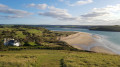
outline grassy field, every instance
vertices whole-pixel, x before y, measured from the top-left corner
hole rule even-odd
[[[4,51],[0,52],[0,67],[120,67],[120,56],[114,55],[103,54],[97,53],[81,52],[70,51],[62,50],[23,50],[19,51]]]

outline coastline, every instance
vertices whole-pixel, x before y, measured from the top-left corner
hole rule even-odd
[[[86,50],[100,53],[114,54],[117,54],[115,53],[109,49],[105,47],[100,45],[101,44],[95,44],[98,42],[95,40],[100,38],[100,36],[89,34],[91,33],[79,32],[75,33],[77,34],[73,34],[66,37],[60,37],[60,40],[63,41],[64,41],[75,48],[82,50]],[[75,30],[75,32],[76,32],[76,31]]]

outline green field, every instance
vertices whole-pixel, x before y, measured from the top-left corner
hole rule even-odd
[[[103,54],[97,53],[81,52],[70,51],[62,50],[23,50],[19,51],[6,51],[0,52],[0,67],[120,67],[120,56],[114,55]]]

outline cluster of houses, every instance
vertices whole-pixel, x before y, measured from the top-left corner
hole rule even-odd
[[[4,38],[4,45],[8,46],[6,45],[13,46],[20,46],[20,42],[17,41],[17,40],[10,38]]]

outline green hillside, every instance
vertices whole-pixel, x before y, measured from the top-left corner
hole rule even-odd
[[[35,27],[22,25],[15,25],[13,26],[0,26],[0,37],[1,35],[0,39],[1,43],[0,41],[0,46],[4,46],[3,44],[4,38],[11,38],[16,40],[20,42],[21,46],[20,44],[20,47],[7,46],[9,50],[10,49],[11,50],[12,48],[12,50],[14,49],[16,50],[19,49],[17,50],[22,49],[71,49],[67,44],[67,43],[60,41],[58,39],[59,36],[67,36],[76,32],[57,32],[48,30],[44,28],[39,27]],[[0,48],[1,50],[2,48],[2,47]]]
[[[23,50],[19,51],[12,51],[0,52],[0,67],[120,67],[120,56],[114,55],[110,55],[97,53],[81,52],[70,51],[62,50]]]

